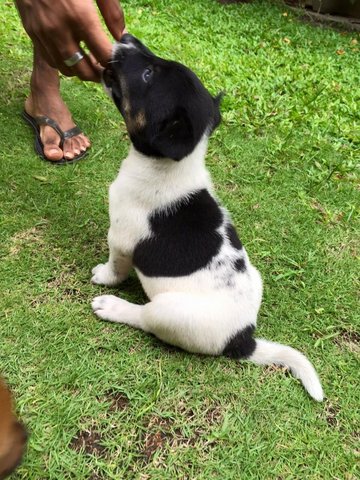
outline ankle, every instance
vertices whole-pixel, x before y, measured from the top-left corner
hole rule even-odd
[[[33,98],[33,99],[41,97],[54,96],[60,96],[60,84],[58,76],[48,78],[32,73],[30,84],[30,89],[31,93],[30,94]]]
[[[34,64],[30,82],[31,94],[35,97],[47,95],[54,95],[60,96],[60,81],[58,71],[48,66],[40,66]]]
[[[61,100],[59,88],[57,88],[53,85],[49,85],[45,88],[40,88],[31,84],[31,87],[29,95],[25,101],[25,109],[28,113],[33,114],[39,115],[44,114],[50,114],[54,109],[58,110],[61,105],[62,100]]]

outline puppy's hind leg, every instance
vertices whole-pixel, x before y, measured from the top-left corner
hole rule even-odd
[[[142,313],[142,317],[147,330],[165,342],[191,352],[212,355],[220,355],[228,338],[236,327],[238,320],[237,308],[228,297],[221,294],[210,295],[179,292],[167,292],[155,296],[150,303],[146,304]]]
[[[133,304],[112,295],[104,295],[95,298],[92,303],[93,312],[100,318],[114,322],[127,324],[153,334],[165,342],[191,352],[215,355],[221,354],[227,339],[231,333],[229,329],[234,330],[237,318],[236,309],[229,305],[229,301],[221,296],[210,296],[206,295],[174,292],[159,294],[154,297],[152,301],[142,306]]]
[[[92,309],[97,316],[102,319],[117,323],[122,323],[147,331],[146,327],[144,324],[142,316],[144,306],[134,304],[113,295],[103,295],[94,298],[92,302]]]

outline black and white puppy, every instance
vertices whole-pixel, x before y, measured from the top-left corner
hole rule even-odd
[[[246,359],[259,364],[276,364],[288,366],[313,398],[319,401],[323,400],[323,391],[314,368],[304,355],[290,347],[253,337],[262,295],[262,281],[259,273],[251,263],[237,235],[227,211],[220,205],[213,192],[213,187],[205,162],[208,138],[220,121],[219,98],[213,98],[193,72],[181,64],[159,58],[128,33],[115,45],[111,63],[104,75],[104,83],[125,121],[132,144],[128,156],[122,163],[118,176],[110,187],[110,227],[108,235],[110,254],[108,262],[93,268],[92,283],[113,286],[123,282],[133,266],[150,301],[145,305],[136,305],[112,295],[103,295],[93,299],[92,306],[97,316],[106,320],[127,324],[153,334],[164,341],[188,351],[212,355],[224,355],[237,359]]]

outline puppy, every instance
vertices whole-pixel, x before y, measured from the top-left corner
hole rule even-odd
[[[251,263],[226,210],[220,205],[213,192],[213,186],[205,164],[208,137],[220,122],[219,97],[213,98],[193,72],[181,64],[159,58],[134,37],[127,34],[115,46],[109,67],[104,73],[104,83],[125,121],[132,144],[128,156],[122,163],[118,176],[110,187],[110,225],[108,240],[110,253],[108,262],[94,267],[92,283],[110,286],[121,284],[133,266],[150,301],[145,305],[136,305],[112,295],[99,296],[93,300],[92,307],[96,315],[102,319],[126,324],[153,334],[164,341],[188,351],[210,355],[224,355],[237,359],[246,359],[256,363],[285,365],[301,380],[305,388],[313,398],[319,401],[323,399],[322,388],[314,368],[304,355],[293,348],[253,337],[258,312],[262,296],[262,281],[259,273]]]
[[[21,423],[16,418],[13,412],[11,397],[10,393],[5,384],[0,377],[0,480],[5,478],[19,465],[25,448],[27,436],[25,429]]]

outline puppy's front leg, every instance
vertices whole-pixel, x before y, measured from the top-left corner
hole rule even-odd
[[[131,257],[124,255],[119,249],[115,247],[109,242],[109,246],[110,250],[109,259],[107,263],[98,265],[92,269],[92,275],[91,282],[95,284],[110,286],[114,286],[119,284],[126,279],[132,266],[132,262]]]

